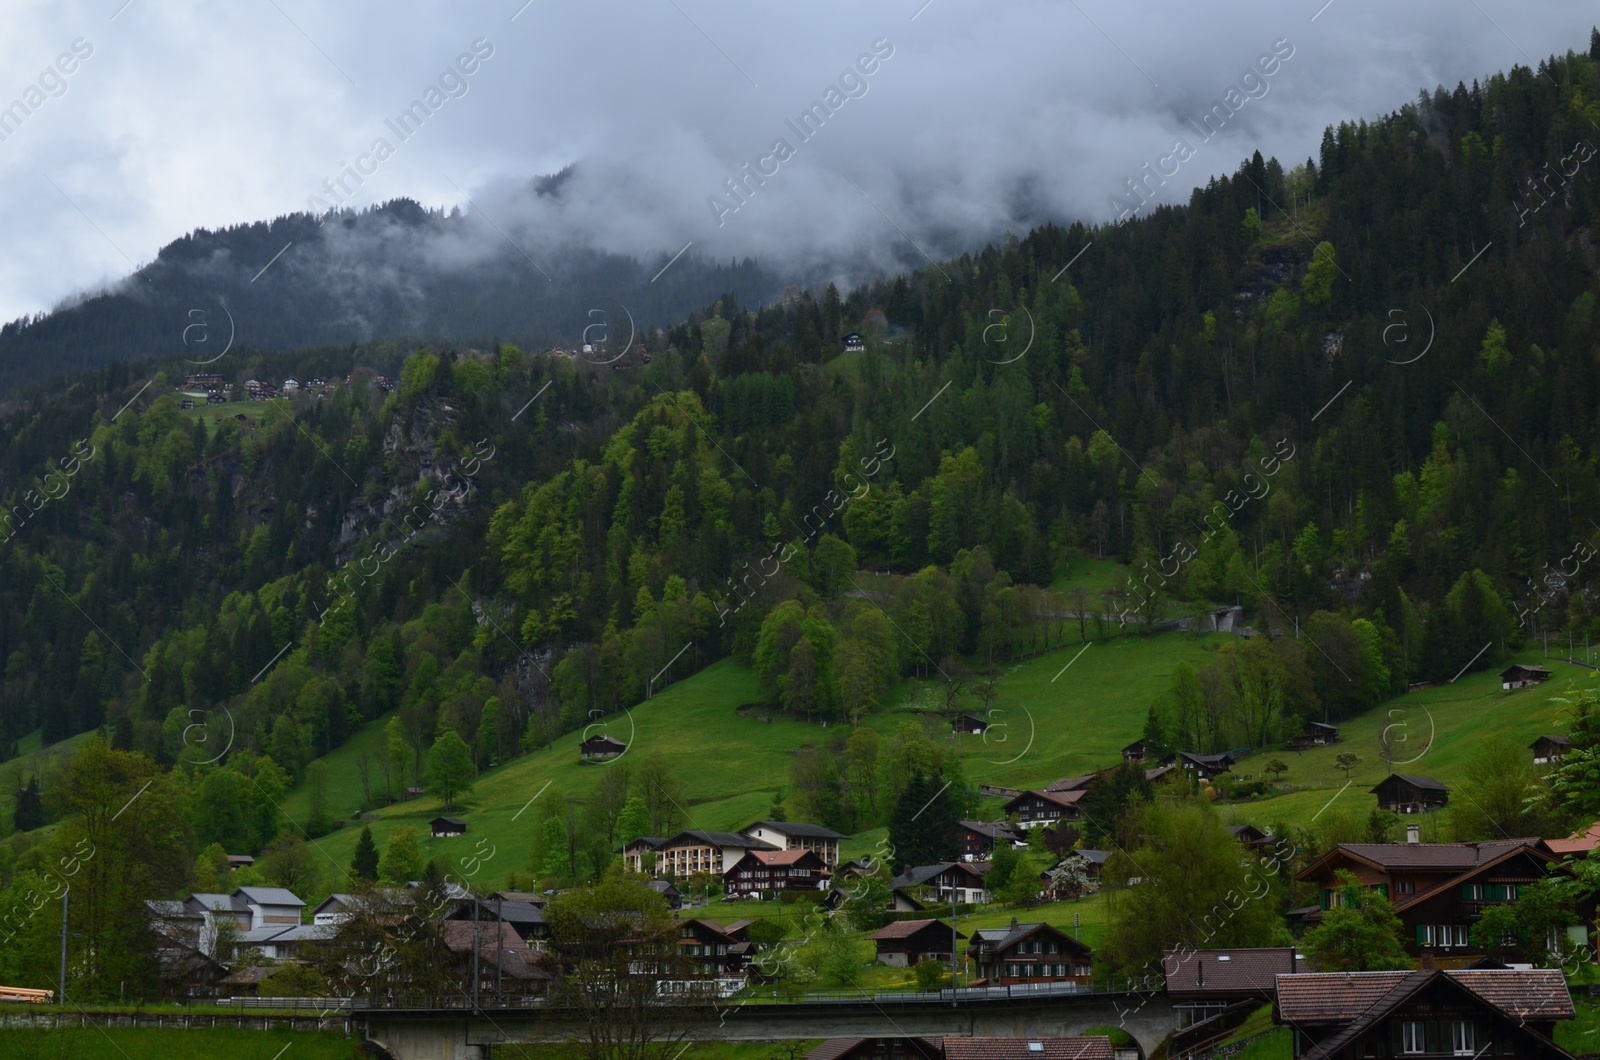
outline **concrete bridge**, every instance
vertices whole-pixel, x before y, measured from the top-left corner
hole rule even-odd
[[[953,997],[947,989],[943,994],[885,995],[783,1004],[730,1002],[714,1009],[707,1005],[704,1018],[691,1025],[686,1038],[698,1041],[768,1041],[833,1037],[902,1036],[1071,1036],[1096,1027],[1119,1026],[1134,1037],[1146,1057],[1178,1024],[1171,1002],[1161,992],[1125,993],[1040,994],[982,998]],[[476,1009],[357,1009],[350,1017],[363,1038],[387,1050],[395,1060],[493,1060],[502,1044],[567,1041],[582,1032],[573,1014],[552,1008],[484,1008]]]

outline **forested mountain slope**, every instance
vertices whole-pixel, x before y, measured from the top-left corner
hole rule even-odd
[[[527,345],[573,344],[595,318],[621,321],[630,313],[639,325],[675,322],[729,289],[751,302],[769,299],[780,289],[774,275],[752,262],[718,264],[689,253],[653,281],[667,258],[646,262],[580,247],[514,239],[486,216],[429,210],[403,198],[361,212],[339,211],[327,215],[295,214],[217,231],[197,230],[160,249],[155,259],[107,290],[87,292],[50,312],[0,325],[0,391],[125,361],[182,353],[200,360],[216,355],[231,336],[237,348],[284,350],[310,346],[418,337],[446,342],[514,341]]]
[[[617,368],[496,345],[481,351],[439,345],[407,357],[392,395],[361,372],[326,396],[185,412],[170,391],[184,362],[110,369],[6,412],[0,483],[15,530],[0,561],[0,736],[9,742],[41,725],[51,740],[105,724],[116,746],[196,760],[194,718],[229,719],[230,753],[269,754],[292,775],[366,719],[396,708],[418,760],[441,732],[459,733],[482,764],[517,753],[726,655],[754,662],[761,698],[812,721],[867,713],[899,674],[942,674],[947,656],[978,664],[1058,646],[1070,615],[1113,612],[1103,635],[1139,629],[1175,603],[1243,603],[1257,628],[1315,633],[1274,643],[1277,716],[1342,716],[1413,682],[1490,665],[1533,630],[1590,630],[1592,568],[1573,551],[1596,532],[1595,187],[1590,162],[1600,88],[1595,55],[1573,55],[1431,95],[1380,121],[1329,129],[1318,160],[1288,169],[1258,156],[1176,207],[1112,228],[1053,228],[842,296],[830,289],[746,313],[730,295],[649,341],[653,359]],[[380,348],[343,348],[212,366],[239,382],[250,373],[395,371]],[[1070,554],[1123,558],[1139,580],[1114,598],[1077,601],[1043,592]],[[861,569],[908,575],[864,588]],[[845,333],[861,332],[864,349],[842,353]]]

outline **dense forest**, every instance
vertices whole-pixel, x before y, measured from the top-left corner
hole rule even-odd
[[[487,217],[427,209],[403,198],[361,211],[340,210],[321,217],[300,213],[217,231],[201,229],[174,241],[119,284],[69,300],[50,312],[0,325],[0,389],[60,379],[62,374],[187,351],[196,358],[215,357],[232,337],[238,346],[281,351],[320,345],[398,339],[466,343],[503,340],[541,347],[572,342],[598,319],[674,323],[729,289],[754,302],[776,294],[780,286],[769,271],[748,260],[721,264],[690,253],[653,279],[667,262],[665,255],[650,263],[586,248],[515,241]]]
[[[250,777],[270,765],[288,783],[365,721],[395,709],[402,754],[384,796],[421,778],[426,749],[453,733],[481,768],[539,745],[728,655],[752,664],[765,701],[809,720],[859,720],[903,674],[955,685],[961,671],[1082,639],[1139,634],[1170,615],[1237,603],[1265,637],[1179,682],[1172,710],[1151,722],[1169,743],[1209,747],[1264,741],[1294,716],[1340,718],[1415,683],[1489,666],[1532,636],[1592,633],[1597,483],[1595,250],[1588,225],[1600,202],[1588,162],[1600,123],[1600,36],[1588,51],[1423,96],[1382,120],[1327,129],[1318,158],[1287,168],[1258,154],[1178,207],[1112,227],[1048,227],[925,270],[848,291],[795,292],[752,312],[731,292],[647,340],[652,359],[605,365],[511,345],[340,346],[288,355],[235,353],[209,367],[230,378],[319,373],[340,384],[323,395],[185,411],[172,391],[185,361],[113,365],[7,406],[0,480],[11,533],[0,561],[0,751],[39,728],[47,743],[102,728],[112,749],[191,769],[224,752]],[[1094,599],[1047,588],[1074,557],[1115,557],[1133,576]]]

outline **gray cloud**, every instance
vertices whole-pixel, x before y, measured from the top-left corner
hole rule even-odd
[[[935,255],[960,251],[1044,220],[1112,221],[1123,182],[1186,136],[1197,149],[1157,200],[1172,203],[1258,149],[1291,165],[1315,154],[1327,123],[1387,113],[1440,83],[1450,86],[1586,44],[1592,15],[1552,0],[1382,5],[1363,0],[1226,5],[1022,2],[998,7],[944,0],[815,8],[714,3],[557,5],[510,0],[458,10],[417,2],[341,5],[132,0],[71,0],[12,11],[0,47],[0,107],[18,97],[79,37],[95,52],[0,144],[0,196],[10,207],[0,261],[0,319],[42,310],[74,292],[122,276],[185,231],[272,218],[330,198],[323,184],[385,137],[394,150],[343,201],[356,207],[408,195],[433,208],[460,207],[484,222],[420,251],[469,268],[502,251],[508,236],[537,260],[564,243],[665,260],[685,244],[720,261],[752,254],[790,269],[854,279],[920,258],[907,236]],[[1293,41],[1295,58],[1209,142],[1199,146],[1188,122],[1283,37]],[[883,37],[895,54],[804,144],[787,127]],[[494,52],[404,143],[386,125],[418,99],[481,37]],[[755,164],[784,137],[794,152],[721,226],[707,200],[747,163]],[[535,194],[529,179],[575,165],[559,196]],[[384,276],[345,276],[353,291]]]

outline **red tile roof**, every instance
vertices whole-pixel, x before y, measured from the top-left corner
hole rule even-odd
[[[754,857],[764,864],[769,865],[790,866],[808,857],[821,861],[813,851],[802,848],[792,848],[779,851],[757,850],[751,850],[747,856]]]
[[[1600,820],[1564,839],[1554,839],[1546,840],[1546,845],[1557,855],[1565,855],[1573,853],[1585,853],[1600,846]]]

